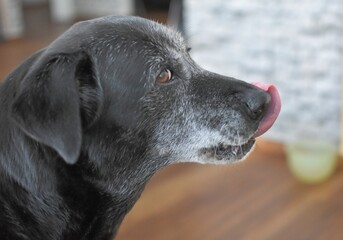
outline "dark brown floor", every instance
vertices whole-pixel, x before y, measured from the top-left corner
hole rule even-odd
[[[264,141],[260,141],[254,153],[243,163],[227,166],[211,166],[191,164],[176,165],[167,168],[156,175],[147,187],[141,198],[132,211],[127,217],[119,232],[118,239],[123,240],[145,239],[154,240],[176,240],[180,239],[195,240],[305,240],[343,240],[343,166],[341,160],[338,170],[330,180],[319,185],[311,186],[302,184],[293,179],[287,167],[286,159],[281,145]]]
[[[117,240],[135,240],[139,239],[160,240],[329,240],[343,240],[343,165],[341,160],[337,171],[330,180],[320,185],[308,186],[300,183],[293,179],[288,169],[282,146],[278,144],[260,141],[254,153],[244,163],[228,166],[208,166],[192,164],[181,164],[169,167],[159,172],[148,185],[141,198],[125,220],[117,236]],[[0,79],[4,78],[10,71],[26,57],[40,48],[45,46],[67,27],[51,25],[48,20],[42,21],[36,13],[29,18],[35,20],[36,26],[30,29],[24,39],[0,43]]]

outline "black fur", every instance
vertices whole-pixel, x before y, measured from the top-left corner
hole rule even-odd
[[[120,223],[139,197],[146,183],[157,170],[175,162],[188,161],[215,163],[227,163],[239,160],[249,152],[254,142],[253,135],[257,128],[269,99],[265,92],[241,81],[207,72],[196,65],[190,57],[186,46],[179,35],[156,23],[133,17],[106,17],[76,24],[48,47],[31,56],[9,75],[0,88],[0,240],[17,239],[53,240],[62,239],[112,239]],[[173,76],[170,82],[162,84],[156,82],[156,78],[163,69],[170,69]],[[232,145],[241,147],[241,153],[232,151]],[[252,108],[251,103],[260,104]]]

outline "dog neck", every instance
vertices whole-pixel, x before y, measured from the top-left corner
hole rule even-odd
[[[91,141],[94,145],[87,144],[87,138],[92,136],[85,136],[85,142],[79,158],[76,164],[72,165],[65,163],[53,150],[34,141],[14,127],[9,129],[6,139],[10,142],[15,134],[16,145],[8,143],[8,147],[12,146],[15,157],[2,157],[0,170],[6,172],[8,181],[0,183],[0,203],[5,205],[11,201],[21,204],[32,211],[28,213],[32,219],[40,219],[32,228],[32,232],[25,233],[29,238],[38,233],[42,235],[46,234],[46,239],[58,239],[62,236],[69,236],[73,239],[111,239],[115,234],[124,217],[131,209],[139,197],[150,177],[161,167],[153,160],[143,163],[140,158],[133,159],[129,152],[134,150],[137,157],[137,151],[141,151],[142,158],[146,158],[146,153],[143,145],[136,142],[145,143],[144,139],[136,136],[135,141],[131,140],[133,149],[122,149],[120,141],[110,141],[111,146],[101,146],[99,141]],[[16,189],[22,193],[20,199],[13,200],[14,195],[6,196],[6,189],[10,189],[14,183]],[[21,224],[26,224],[21,216],[12,212],[7,214]],[[113,149],[113,154],[105,155],[103,151],[104,147]],[[50,233],[41,233],[41,229],[51,229]]]

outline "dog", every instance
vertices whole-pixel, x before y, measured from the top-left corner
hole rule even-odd
[[[219,164],[234,163],[244,158],[254,146],[255,138],[267,131],[276,119],[280,109],[280,98],[274,85],[252,84],[204,70],[191,59],[188,47],[180,34],[152,21],[137,17],[120,17],[109,16],[76,23],[47,47],[30,56],[7,77],[0,87],[1,114],[0,119],[0,240],[21,239],[50,240],[73,239],[112,239],[124,217],[137,201],[147,182],[156,171],[173,163],[188,162]]]

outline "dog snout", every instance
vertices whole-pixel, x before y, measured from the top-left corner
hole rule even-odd
[[[249,117],[254,120],[258,120],[262,119],[263,116],[267,109],[268,104],[271,100],[271,96],[266,92],[258,90],[252,90],[245,94],[245,103],[246,111]]]

